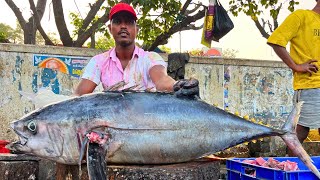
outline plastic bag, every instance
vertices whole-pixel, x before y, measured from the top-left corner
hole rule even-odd
[[[234,28],[234,25],[227,12],[222,6],[219,0],[217,0],[216,4],[214,6],[214,12],[215,16],[214,18],[213,37],[214,37],[213,40],[218,42],[218,41],[230,31]]]

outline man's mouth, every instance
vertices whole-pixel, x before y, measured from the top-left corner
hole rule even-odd
[[[117,34],[122,37],[126,37],[129,36],[129,32],[125,31],[121,31]]]

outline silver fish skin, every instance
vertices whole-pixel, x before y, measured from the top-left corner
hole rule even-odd
[[[287,122],[281,130],[271,128],[251,122],[213,106],[199,99],[193,98],[177,98],[174,94],[162,93],[128,92],[101,92],[77,97],[45,106],[30,113],[11,124],[12,128],[20,138],[20,141],[10,144],[9,148],[65,164],[77,164],[80,157],[81,142],[88,132],[97,131],[107,133],[109,138],[104,147],[107,151],[107,163],[134,164],[161,164],[185,162],[218,152],[241,143],[266,136],[281,136],[289,147],[291,147],[300,159],[320,178],[320,173],[311,162],[311,158],[304,150],[295,135],[294,130],[300,113],[299,107],[294,109],[289,117]]]

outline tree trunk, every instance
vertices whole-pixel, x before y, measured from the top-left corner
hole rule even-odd
[[[22,15],[22,13],[20,10],[12,0],[5,0],[8,5],[12,10],[17,18],[19,23],[22,28],[24,32],[24,44],[35,44],[36,40],[36,32],[37,28],[36,23],[33,16],[29,18],[28,22],[26,22]],[[42,19],[44,12],[47,0],[38,0],[36,9],[37,9],[38,14],[39,18],[39,22]]]
[[[29,17],[29,22],[26,23],[23,28],[24,34],[24,44],[35,44],[36,40],[35,41],[36,33],[36,25],[34,21],[34,19],[32,16],[30,19]]]
[[[52,1],[53,6],[53,10],[56,24],[60,37],[61,40],[64,46],[73,47],[73,41],[68,30],[65,22],[63,9],[61,0],[56,0]]]
[[[91,36],[91,44],[90,48],[94,49],[95,47],[96,42],[95,39],[95,34],[94,32]]]

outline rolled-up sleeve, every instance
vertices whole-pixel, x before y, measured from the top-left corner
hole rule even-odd
[[[148,67],[148,71],[149,70],[154,66],[158,65],[165,66],[163,67],[167,68],[167,64],[159,54],[155,52],[148,52],[147,56],[144,56],[148,59],[144,60],[148,62],[149,69]]]
[[[270,36],[267,41],[268,44],[275,44],[283,47],[287,47],[286,46],[291,39],[295,37],[299,29],[300,25],[300,18],[294,13],[293,13],[289,15],[284,21]]]
[[[100,84],[101,80],[101,70],[95,58],[92,58],[86,66],[82,75],[82,79],[86,79],[91,81],[98,85]]]

